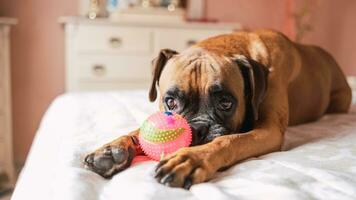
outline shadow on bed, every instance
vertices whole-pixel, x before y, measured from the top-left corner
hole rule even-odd
[[[282,148],[283,151],[287,151],[304,145],[326,139],[356,131],[355,129],[356,123],[356,105],[353,104],[348,114],[331,114],[323,116],[320,120],[311,123],[295,126],[289,127],[285,135],[285,139]]]

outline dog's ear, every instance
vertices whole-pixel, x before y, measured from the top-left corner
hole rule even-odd
[[[246,100],[246,111],[245,122],[249,125],[246,125],[252,129],[254,122],[258,120],[258,114],[259,106],[263,99],[265,95],[267,89],[268,77],[269,72],[267,68],[261,64],[251,59],[245,58],[246,57],[236,58],[235,60],[240,69],[242,75],[244,80],[244,89]]]
[[[157,93],[156,84],[158,87],[159,83],[159,79],[162,71],[165,65],[170,58],[174,56],[172,55],[178,54],[176,51],[168,49],[162,49],[159,54],[152,62],[152,81],[151,86],[149,92],[149,100],[152,102],[156,100],[157,96]]]

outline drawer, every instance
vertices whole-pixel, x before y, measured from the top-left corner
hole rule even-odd
[[[82,53],[112,53],[141,54],[145,54],[152,53],[152,31],[146,28],[126,27],[100,26],[80,25],[74,38],[74,43],[76,47],[77,52]]]
[[[228,31],[210,30],[183,29],[164,29],[156,31],[155,34],[155,46],[158,47],[154,50],[156,55],[160,49],[167,48],[173,49],[179,51],[181,51],[196,43],[201,40],[205,39],[209,37],[218,35],[220,34],[229,33]]]
[[[135,90],[139,89],[143,90],[148,91],[150,85],[150,81],[148,80],[138,80],[129,82],[123,81],[99,81],[85,80],[81,80],[76,83],[76,84],[72,85],[70,89],[73,91],[98,91],[119,90],[128,90],[135,89]]]
[[[143,80],[149,80],[151,76],[151,56],[93,56],[89,57],[85,56],[81,56],[77,61],[76,70],[75,74],[77,74],[78,79],[84,81],[99,81],[105,82],[110,81],[133,82]]]

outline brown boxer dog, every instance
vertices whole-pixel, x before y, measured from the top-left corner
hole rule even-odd
[[[176,112],[184,116],[189,122],[193,130],[193,143],[191,147],[183,148],[158,163],[155,173],[156,179],[161,183],[169,186],[189,188],[193,184],[204,182],[212,178],[215,173],[248,158],[262,155],[280,150],[283,140],[283,135],[288,125],[294,125],[316,120],[326,113],[344,113],[348,111],[351,101],[351,90],[340,68],[331,55],[318,47],[299,44],[293,42],[279,32],[268,30],[262,30],[254,32],[240,32],[213,37],[202,41],[194,46],[180,53],[166,49],[162,50],[153,65],[153,79],[149,95],[150,100],[154,101],[157,97],[156,86],[160,87],[159,110]],[[110,177],[129,166],[134,156],[142,153],[139,149],[137,140],[138,130],[121,137],[90,154],[85,159],[85,166],[104,177]]]

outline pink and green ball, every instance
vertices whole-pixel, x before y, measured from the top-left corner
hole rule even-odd
[[[192,140],[192,136],[190,127],[186,120],[180,115],[175,113],[167,112],[157,112],[146,119],[142,125],[140,129],[139,140],[140,145],[145,154],[149,157],[155,160],[160,160],[164,156],[173,153],[183,147],[189,146]]]

